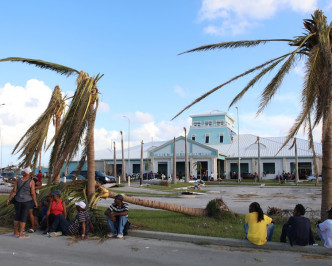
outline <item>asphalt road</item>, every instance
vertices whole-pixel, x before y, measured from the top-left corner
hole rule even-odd
[[[98,244],[96,240],[88,240],[70,244],[70,239],[63,236],[61,237],[49,238],[36,233],[31,235],[30,239],[19,239],[15,238],[10,234],[0,235],[0,261],[1,265],[12,266],[23,265],[27,266],[44,265],[93,265],[97,266],[102,265],[143,265],[147,266],[164,265],[189,265],[193,266],[210,265],[267,265],[271,266],[276,265],[322,265],[331,265],[331,256],[315,255],[297,253],[291,252],[230,247],[214,245],[200,245],[189,243],[159,240],[131,237],[129,236],[124,239],[108,239],[102,243]]]

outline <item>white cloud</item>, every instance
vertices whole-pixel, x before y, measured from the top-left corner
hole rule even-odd
[[[182,87],[178,86],[175,86],[174,88],[174,92],[180,96],[180,97],[185,98],[187,96],[185,91]]]
[[[263,137],[270,137],[287,136],[291,128],[295,121],[296,117],[291,116],[287,115],[275,115],[269,116],[271,115],[262,114],[256,117],[256,113],[248,113],[240,116],[240,134],[252,134]],[[318,127],[314,129],[313,133],[314,141],[320,143],[322,134],[321,125],[318,125]],[[303,132],[303,128],[301,128],[298,133],[297,136],[304,139],[307,139],[307,135]]]
[[[134,117],[134,122],[143,124],[152,122],[153,120],[154,122],[154,119],[153,115],[149,114],[150,113],[145,113],[138,111],[136,111]]]
[[[206,20],[213,24],[207,26],[203,31],[209,34],[218,35],[234,34],[234,35],[243,33],[254,27],[258,26],[260,21],[271,18],[279,11],[290,9],[296,12],[311,12],[316,8],[318,0],[257,0],[253,1],[233,0],[202,0],[202,6],[199,12],[199,20],[204,21]]]
[[[101,102],[99,102],[98,111],[104,112],[108,112],[110,109],[109,105],[107,103],[99,101]]]
[[[2,140],[2,145],[15,145],[26,131],[36,120],[46,108],[49,102],[52,92],[52,90],[41,81],[32,79],[27,82],[25,87],[11,85],[10,83],[5,84],[4,88],[0,88],[0,96],[1,102],[6,104],[0,107],[0,121]]]

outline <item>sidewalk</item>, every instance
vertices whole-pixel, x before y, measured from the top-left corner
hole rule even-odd
[[[139,230],[129,231],[129,236],[154,239],[173,241],[186,242],[204,245],[213,245],[245,248],[267,250],[294,252],[313,254],[320,255],[325,255],[332,256],[332,249],[328,249],[322,246],[291,246],[287,243],[268,242],[264,245],[260,246],[255,245],[250,242],[246,240],[235,239],[203,236],[189,235],[160,232],[156,232]]]

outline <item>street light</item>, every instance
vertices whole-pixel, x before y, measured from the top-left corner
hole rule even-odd
[[[129,119],[128,120],[128,169],[127,167],[128,173],[128,186],[130,186],[130,175],[131,171],[130,166],[130,121],[129,117],[125,116],[122,117]]]
[[[239,125],[239,116],[238,107],[236,107],[237,111],[237,115],[238,129],[238,184],[241,180],[241,176],[240,161],[240,150],[239,146],[240,142]]]

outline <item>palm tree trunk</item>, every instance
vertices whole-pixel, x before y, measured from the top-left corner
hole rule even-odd
[[[61,115],[56,115],[55,124],[55,134],[57,133],[60,128],[61,122]],[[60,172],[54,179],[53,181],[56,183],[60,183]],[[52,180],[52,176],[50,175],[49,174],[49,179],[48,184],[51,184]]]
[[[199,208],[191,208],[169,203],[142,199],[135,198],[123,195],[123,197],[124,201],[130,203],[141,206],[159,209],[167,210],[169,211],[181,213],[192,216],[207,216],[207,212],[205,209]],[[110,197],[114,198],[117,194],[118,193],[111,192],[104,188],[102,188],[104,192],[103,196],[101,197],[105,198]]]
[[[94,110],[94,105],[90,104],[89,108],[88,133],[86,134],[90,134],[90,139],[89,143],[87,147],[87,172],[88,178],[87,193],[89,202],[91,198],[95,192],[95,164],[94,143],[94,120],[93,116]]]
[[[329,114],[325,115],[323,121],[323,131],[322,148],[323,152],[322,165],[322,193],[321,216],[321,221],[327,219],[327,215],[326,211],[332,207],[332,104],[330,104],[329,109]]]

